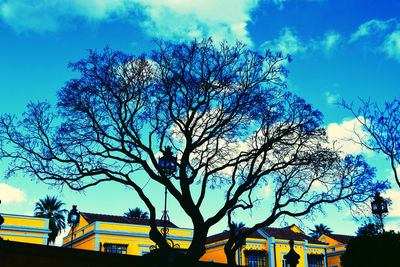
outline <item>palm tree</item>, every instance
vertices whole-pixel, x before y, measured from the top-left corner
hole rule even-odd
[[[312,229],[310,235],[314,238],[318,239],[322,234],[328,234],[332,233],[332,230],[327,226],[323,224],[319,224],[321,225],[315,225],[315,229]]]
[[[34,210],[34,214],[36,217],[49,218],[49,228],[51,231],[48,238],[47,245],[54,243],[56,238],[59,234],[61,230],[65,229],[66,226],[64,213],[68,213],[66,209],[60,209],[66,204],[54,197],[47,196],[45,199],[41,199],[37,202]]]
[[[125,216],[129,218],[137,218],[148,219],[148,212],[145,212],[140,209],[141,208],[136,207],[135,209],[129,209],[129,211],[124,213],[124,217]]]
[[[238,223],[233,221],[232,220],[232,224],[234,232],[237,232],[235,231],[240,230],[245,227],[245,223],[241,222]],[[227,232],[225,231],[230,231],[230,228],[228,223],[228,229],[224,231]]]

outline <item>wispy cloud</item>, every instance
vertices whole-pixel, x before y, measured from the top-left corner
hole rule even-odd
[[[260,46],[262,50],[269,49],[277,52],[281,52],[285,55],[288,54],[292,55],[297,54],[304,54],[310,51],[321,51],[328,55],[330,54],[339,43],[341,39],[341,35],[333,30],[326,32],[323,36],[307,40],[302,40],[297,32],[292,28],[284,27],[280,32],[279,36],[275,39],[266,41]]]
[[[169,39],[180,39],[212,37],[217,39],[240,40],[247,43],[251,43],[247,27],[248,22],[251,21],[251,11],[258,6],[259,0],[194,0],[190,1],[178,0],[89,0],[85,1],[77,0],[44,0],[40,1],[22,0],[14,0],[4,1],[0,0],[0,17],[8,24],[18,32],[30,31],[41,32],[56,31],[64,27],[68,27],[79,21],[104,21],[122,18],[130,20],[134,25],[138,25],[152,37],[161,37]]]
[[[2,202],[2,204],[9,204],[15,202],[22,202],[26,201],[26,196],[25,192],[17,188],[15,188],[9,185],[4,183],[0,183],[0,198]]]
[[[329,53],[337,46],[341,39],[341,35],[338,33],[334,31],[330,31],[326,33],[325,32],[324,38],[319,42],[322,49],[323,50],[327,53]]]
[[[340,97],[340,96],[341,95],[337,94],[331,92],[327,91],[325,93],[326,100],[328,104],[336,104],[338,101]]]
[[[384,41],[382,45],[381,46],[381,51],[386,54],[387,57],[395,60],[399,62],[400,64],[400,30],[397,30],[386,36]]]
[[[275,39],[271,41],[266,41],[261,45],[261,49],[269,49],[276,52],[281,52],[285,55],[287,54],[291,54],[292,55],[306,52],[306,47],[302,42],[294,30],[286,27],[281,30],[279,36]]]
[[[82,18],[87,21],[106,20],[115,17],[127,16],[128,6],[126,0],[86,0],[88,1],[74,0],[65,1],[61,0],[43,0],[39,1],[23,0],[14,0],[0,1],[0,15],[4,22],[10,25],[17,32],[33,31],[38,32],[53,32],[58,30],[63,27],[69,27],[75,19]]]
[[[349,41],[350,43],[355,41],[362,37],[364,37],[375,34],[380,33],[386,30],[397,21],[394,19],[384,20],[372,19],[362,24],[358,27],[357,31],[352,34],[351,35]]]

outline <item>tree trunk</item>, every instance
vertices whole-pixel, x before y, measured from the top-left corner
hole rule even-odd
[[[232,249],[233,245],[232,241],[230,240],[229,239],[227,243],[224,247],[224,251],[227,259],[227,265],[230,266],[237,266],[236,260],[235,257],[235,250]]]
[[[198,227],[194,227],[193,238],[190,246],[188,250],[186,255],[187,255],[189,261],[193,261],[195,262],[199,260],[205,253],[206,252],[205,245],[207,235],[208,231],[205,229]]]

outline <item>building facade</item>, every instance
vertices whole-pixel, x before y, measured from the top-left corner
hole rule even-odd
[[[326,248],[327,262],[327,267],[341,267],[340,260],[341,255],[343,255],[346,250],[347,245],[349,241],[353,236],[346,235],[328,234],[324,234],[320,236],[318,240],[322,242],[329,244]]]
[[[47,245],[48,235],[51,231],[49,229],[49,219],[23,215],[7,214],[2,213],[1,215],[4,219],[4,223],[0,225],[0,236],[3,240],[7,240],[27,243]]]
[[[290,251],[289,241],[294,240],[294,250],[300,257],[298,267],[323,267],[327,266],[325,250],[327,244],[317,240],[308,236],[295,225],[283,228],[276,228],[268,227],[262,228],[250,235],[246,240],[246,244],[239,249],[236,254],[236,262],[240,265],[262,267],[260,266],[277,267],[286,267],[284,256]],[[206,254],[200,259],[204,261],[211,261],[221,263],[227,263],[224,251],[224,246],[229,237],[229,232],[223,232],[216,235],[211,236],[207,239]]]
[[[142,255],[148,253],[156,245],[149,237],[150,228],[148,219],[131,218],[120,216],[97,214],[81,212],[79,224],[63,239],[63,247],[69,247],[97,251],[134,255]],[[174,224],[168,221],[166,226],[168,227],[167,238],[180,248],[184,250],[188,248],[192,239],[193,233],[193,229],[180,228]],[[156,223],[159,227],[160,231],[163,227],[163,221],[156,219]]]

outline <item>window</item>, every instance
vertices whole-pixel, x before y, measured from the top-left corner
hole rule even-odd
[[[246,250],[244,252],[245,254],[245,258],[246,266],[253,267],[263,267],[267,264],[265,263],[266,255],[266,251],[262,250]]]
[[[324,257],[323,255],[313,254],[311,255],[307,255],[309,267],[323,267],[324,265]]]
[[[120,254],[127,254],[127,246],[129,245],[121,244],[117,244],[105,243],[104,246],[104,251],[106,252]]]

